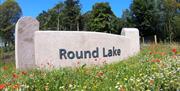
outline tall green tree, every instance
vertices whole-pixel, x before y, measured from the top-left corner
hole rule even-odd
[[[40,23],[40,29],[43,30],[48,29],[49,25],[48,27],[48,21],[50,21],[50,17],[48,12],[44,11],[38,15],[37,18],[37,19]]]
[[[62,17],[65,30],[75,30],[79,31],[80,29],[80,21],[81,11],[80,13],[81,8],[80,5],[79,0],[67,0],[63,3],[65,4],[64,8],[62,12],[62,16],[61,14]]]
[[[0,7],[0,31],[1,37],[4,39],[5,43],[5,47],[7,44],[11,44],[14,43],[14,36],[15,24],[20,17],[21,17],[22,13],[21,9],[17,2],[14,0],[6,0]]]
[[[109,3],[105,2],[106,3],[96,3],[93,7],[91,18],[90,22],[89,23],[89,29],[92,31],[102,32],[113,33],[117,32],[116,28],[115,30],[116,17],[112,11],[110,5],[109,7]]]
[[[178,6],[177,0],[133,0],[133,2],[131,6],[132,18],[133,22],[135,25],[135,27],[139,28],[141,36],[152,35],[156,34],[160,38],[163,40],[169,40],[171,41],[174,37],[176,33],[175,32],[175,25],[174,20],[175,14],[177,10]]]
[[[90,11],[87,12],[81,16],[82,20],[81,18],[81,24],[80,22],[82,29],[82,30],[86,31],[90,31],[89,26],[90,25],[88,25],[91,19],[92,12]]]
[[[175,36],[175,41],[180,41],[180,0],[176,0],[176,5],[177,3],[176,7],[177,6],[175,17],[172,19],[174,19],[173,23],[175,24],[174,31],[175,29],[174,33],[175,31],[174,35],[175,34],[174,38]]]
[[[43,11],[42,14],[41,12],[37,18],[40,22],[40,29],[46,30],[44,29],[55,30],[75,30],[79,31],[80,30],[81,14],[80,12],[81,8],[79,2],[79,0],[66,0],[63,2],[61,2],[51,9],[50,9],[46,12],[47,11]]]
[[[174,31],[174,36],[176,41],[180,41],[180,13],[178,16],[177,14],[174,18],[173,24],[174,23],[175,24]]]
[[[124,9],[121,20],[123,23],[123,27],[134,27],[136,25],[133,24],[132,17],[132,12],[128,9],[126,9],[125,11]]]
[[[161,6],[161,0],[133,0],[133,2],[131,6],[132,16],[133,23],[135,24],[135,28],[136,26],[140,31],[140,35],[143,36],[158,34],[159,29],[160,17],[160,11],[158,7]]]
[[[166,39],[171,41],[174,37],[175,35],[175,28],[174,19],[177,8],[177,4],[176,0],[163,0],[164,11],[163,9],[165,19],[164,20],[164,29],[163,34]]]
[[[52,30],[63,30],[63,29],[62,25],[63,27],[62,19],[61,14],[62,16],[62,11],[64,7],[64,4],[62,3],[57,4],[54,8],[53,6],[53,8],[48,10],[47,12],[45,11],[44,11],[37,16],[37,19],[40,23],[40,29],[43,30],[47,30],[45,29]]]

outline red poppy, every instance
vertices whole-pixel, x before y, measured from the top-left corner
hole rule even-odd
[[[6,85],[4,84],[0,84],[0,90],[4,89]]]
[[[14,73],[12,76],[14,77],[12,78],[18,78],[18,75]]]
[[[17,84],[12,87],[15,89],[19,88],[19,84]]]
[[[27,72],[24,71],[20,72],[24,75],[27,75]]]
[[[150,52],[150,55],[152,55],[152,52]]]
[[[151,62],[156,62],[156,60],[151,60]]]
[[[150,61],[155,63],[156,62],[160,63],[160,60],[159,59],[155,59]]]
[[[177,51],[176,47],[175,49],[174,47],[172,50],[173,53],[176,53]]]
[[[7,70],[8,68],[9,67],[5,66],[4,65],[3,70]]]
[[[161,61],[159,59],[155,59],[157,60],[155,61],[159,63]]]

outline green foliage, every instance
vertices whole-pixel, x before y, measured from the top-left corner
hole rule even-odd
[[[67,0],[64,2],[65,6],[63,11],[63,15],[62,19],[63,17],[63,22],[65,26],[65,30],[75,30],[79,31],[80,29],[79,30],[80,15],[81,15],[80,12],[81,8],[80,7],[79,0]]]
[[[49,71],[50,70],[38,70],[20,71],[14,69],[14,65],[10,64],[3,65],[0,60],[0,86],[5,84],[5,88],[3,90],[28,91],[77,91],[75,90],[82,91],[138,91],[174,91],[178,90],[180,86],[179,81],[180,83],[179,62],[179,56],[176,55],[174,49],[178,52],[180,51],[180,46],[176,44],[177,45],[164,45],[166,44],[158,45],[154,45],[152,44],[147,46],[143,46],[141,52],[136,56],[120,62],[118,63],[107,65],[105,62],[103,66],[86,67],[86,65],[82,65],[81,67],[74,69],[67,68],[61,69],[57,69]]]
[[[132,12],[129,10],[127,9],[123,11],[122,18],[121,19],[123,23],[123,27],[135,27],[134,23],[133,25],[132,16]]]
[[[85,31],[90,31],[89,23],[91,19],[92,15],[92,11],[89,11],[87,12],[80,17],[82,17],[81,22],[82,29]]]
[[[180,14],[179,14],[175,16],[174,19],[173,23],[175,24],[175,28],[174,35],[176,41],[179,41],[180,41],[180,18]],[[178,40],[178,39],[179,39],[179,40]]]
[[[9,43],[13,43],[14,39],[14,34],[13,36],[15,28],[15,24],[20,17],[21,17],[22,13],[21,9],[15,0],[7,0],[1,5],[0,6],[0,21],[1,19],[0,24],[0,31],[1,37],[5,40],[6,44]]]
[[[159,11],[158,6],[161,6],[161,0],[157,1],[158,0],[133,0],[133,2],[131,6],[132,16],[132,20],[135,25],[135,27],[136,27],[140,30],[140,34],[141,36],[152,35],[157,34],[158,30],[159,32],[160,14],[160,9]]]
[[[40,29],[45,30],[45,29],[54,30],[63,30],[62,26],[61,28],[62,24],[62,16],[61,18],[62,14],[63,13],[61,13],[64,7],[64,4],[62,3],[57,4],[54,8],[53,8],[47,11],[48,12],[44,11],[43,12],[38,15],[40,16],[37,16],[37,19],[40,23]]]
[[[157,37],[163,40],[167,40],[170,41],[174,39],[176,35],[175,22],[175,20],[173,19],[178,8],[178,3],[175,1],[177,0],[133,0],[133,2],[131,6],[132,18],[132,20],[135,25],[140,31],[140,35],[143,36],[149,35],[153,35],[155,34],[159,36]]]
[[[119,20],[113,13],[108,3],[97,3],[93,6],[93,10],[85,13],[82,16],[80,12],[81,8],[78,0],[67,0],[63,3],[57,4],[55,7],[47,11],[48,12],[43,11],[37,18],[40,22],[40,29],[44,30],[48,29],[55,30],[75,30],[80,31],[78,30],[91,31],[103,32],[114,33],[120,33],[122,26],[123,25],[120,18]]]
[[[177,8],[177,4],[176,0],[164,0],[163,5],[164,3],[164,11],[163,9],[164,13],[164,18],[165,16],[164,23],[164,31],[162,32],[165,38],[168,40],[172,41],[173,37],[174,39],[175,33],[175,27],[174,29],[175,25],[173,21],[174,21],[173,17],[174,19]]]
[[[79,0],[65,0],[62,4],[62,2],[56,5],[55,7],[51,9],[46,12],[45,11],[40,14],[37,18],[40,22],[40,29],[45,30],[75,30],[79,31],[79,30],[100,32],[115,33],[120,34],[122,27],[135,27],[139,29],[140,31],[140,35],[143,36],[155,35],[156,34],[159,40],[166,40],[170,41],[176,38],[177,39],[179,35],[177,30],[179,30],[178,27],[179,26],[177,13],[179,13],[179,5],[178,0],[133,0],[132,4],[131,5],[130,10],[128,9],[124,10],[123,13],[122,18],[117,18],[112,11],[110,6],[108,3],[104,2],[93,5],[93,10],[81,15],[81,5],[79,4]]]
[[[89,28],[91,31],[102,32],[112,33],[116,33],[117,29],[116,31],[115,27],[117,20],[115,19],[117,19],[113,12],[112,11],[110,5],[109,7],[109,3],[96,3],[93,7],[92,13],[91,15],[91,19],[89,23]]]
[[[78,30],[79,32],[80,28],[80,8],[79,1],[77,0],[66,0],[63,4],[62,2],[58,4],[54,7],[55,8],[50,9],[46,12],[47,11],[43,11],[42,14],[41,12],[37,18],[38,21],[39,19],[40,25],[40,29],[45,30],[45,29],[56,30]]]

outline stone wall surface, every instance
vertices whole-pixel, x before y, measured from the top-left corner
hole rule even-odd
[[[15,56],[16,64],[16,68],[23,69],[31,68],[34,67],[35,63],[35,58],[34,37],[34,33],[35,31],[39,31],[39,22],[36,20],[30,17],[21,17],[23,18],[19,19],[16,25],[15,36]]]
[[[50,68],[71,67],[77,67],[81,66],[85,64],[89,66],[92,65],[100,65],[108,63],[113,63],[127,58],[136,54],[140,51],[139,37],[139,33],[138,29],[134,28],[126,28],[122,29],[122,35],[118,35],[103,33],[96,32],[74,31],[38,31],[39,25],[37,21],[33,19],[28,17],[24,17],[19,20],[16,26],[16,67],[19,68],[26,68],[32,67],[32,69],[35,65],[41,68]],[[77,58],[77,56],[81,54],[81,52],[83,56],[78,56],[81,58]],[[91,51],[91,54],[87,54],[90,53]]]

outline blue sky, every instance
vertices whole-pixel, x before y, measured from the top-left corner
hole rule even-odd
[[[30,16],[35,17],[44,10],[46,11],[51,8],[54,7],[57,3],[65,1],[63,0],[16,0],[19,4],[21,7],[23,12],[23,16]],[[130,4],[131,4],[132,0],[80,0],[81,6],[82,4],[82,8],[81,12],[84,13],[87,11],[91,10],[93,5],[97,2],[109,2],[110,6],[111,6],[114,13],[119,17],[121,17],[122,13],[122,11],[128,8],[129,8]]]

